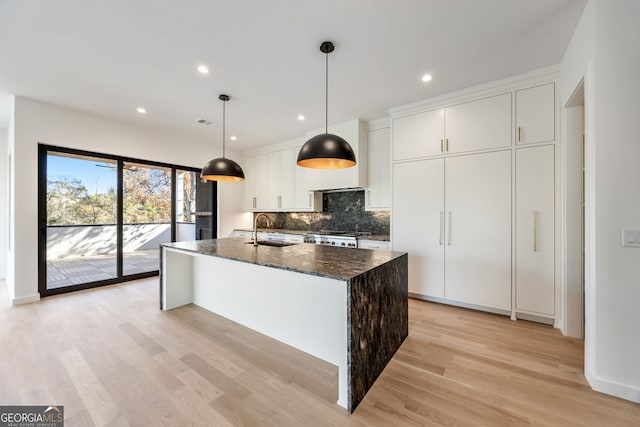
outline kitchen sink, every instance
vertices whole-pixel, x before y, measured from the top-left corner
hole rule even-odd
[[[258,240],[258,245],[266,246],[279,247],[284,247],[289,246],[296,245],[299,243],[289,242],[280,241],[266,240]],[[253,241],[247,241],[249,242],[244,242],[247,244],[253,244]]]

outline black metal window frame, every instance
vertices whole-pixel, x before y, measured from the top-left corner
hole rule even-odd
[[[177,232],[176,211],[175,206],[177,201],[176,188],[176,181],[177,171],[183,171],[200,173],[202,169],[147,160],[50,145],[39,143],[38,148],[38,253],[38,289],[41,297],[43,297],[114,284],[151,277],[159,276],[159,270],[127,275],[123,275],[123,192],[123,167],[125,162],[130,162],[152,167],[160,167],[171,170],[171,241],[175,243]],[[49,152],[93,157],[117,161],[117,196],[116,231],[117,249],[116,262],[117,269],[115,278],[52,289],[47,289],[47,261],[46,257],[47,241],[47,207],[46,203],[47,187],[47,156]],[[217,201],[214,197],[214,212],[217,212]],[[214,191],[217,191],[217,183],[214,182]]]

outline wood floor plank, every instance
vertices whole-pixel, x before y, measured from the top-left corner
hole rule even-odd
[[[101,426],[108,424],[117,418],[118,414],[118,409],[113,401],[91,369],[82,355],[78,350],[72,349],[59,354],[60,359],[65,367],[84,403],[94,424]]]
[[[202,377],[219,389],[226,395],[239,399],[245,398],[251,394],[249,390],[236,382],[214,367],[209,364],[198,356],[191,354],[180,359],[187,365]]]
[[[201,376],[198,373],[191,369],[187,369],[177,374],[177,376],[183,383],[194,391],[199,397],[202,400],[208,404],[223,394],[221,390]]]

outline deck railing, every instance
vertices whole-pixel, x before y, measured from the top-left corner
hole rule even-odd
[[[115,224],[91,224],[83,225],[47,226],[47,260],[106,255],[115,255],[116,249],[117,228]],[[127,253],[144,250],[157,249],[160,243],[171,242],[171,223],[142,223],[140,224],[127,224],[123,226],[123,252]],[[190,240],[195,239],[195,223],[177,223],[177,241]]]

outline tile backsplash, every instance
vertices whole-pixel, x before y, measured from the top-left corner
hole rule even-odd
[[[390,211],[365,211],[365,198],[363,189],[352,191],[328,192],[323,194],[323,212],[277,212],[265,213],[271,220],[271,228],[282,229],[299,230],[311,232],[323,230],[368,232],[379,235],[390,235]]]

